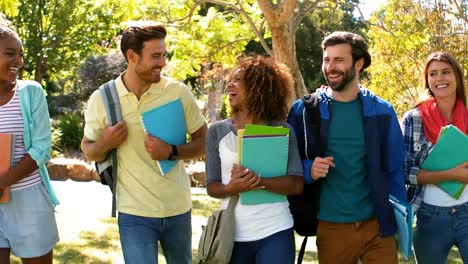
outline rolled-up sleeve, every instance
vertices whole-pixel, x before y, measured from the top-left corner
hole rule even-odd
[[[26,89],[31,89],[30,94],[31,119],[28,122],[31,139],[30,137],[30,146],[27,151],[27,152],[36,163],[39,166],[45,165],[51,157],[51,123],[47,103],[42,88],[39,84],[35,83],[35,85],[30,84]]]

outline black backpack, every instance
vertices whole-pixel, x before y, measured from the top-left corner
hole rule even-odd
[[[308,236],[316,236],[318,223],[317,215],[319,208],[320,189],[321,179],[309,184],[304,184],[303,194],[288,196],[289,207],[294,221],[294,230],[300,235],[304,237],[298,257],[298,264],[302,263]],[[305,107],[306,123],[304,125],[313,137],[316,149],[307,149],[311,157],[322,156],[325,152],[321,143],[320,145],[320,121],[321,121],[318,97],[317,93],[313,93],[304,96],[302,99]]]
[[[117,149],[112,149],[107,155],[106,159],[100,162],[95,162],[96,170],[100,177],[102,185],[108,185],[112,193],[112,207],[111,216],[114,217],[116,216],[116,195],[117,173]],[[119,122],[122,118],[120,105],[118,96],[115,85],[114,80],[111,80],[106,83],[100,86],[99,90],[104,103],[107,115],[108,121],[109,126],[112,126]]]

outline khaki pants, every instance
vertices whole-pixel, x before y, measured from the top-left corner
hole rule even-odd
[[[318,227],[318,231],[316,243],[317,244],[319,264],[357,264],[359,259],[364,264],[398,264],[397,245],[394,236],[381,237],[379,230],[379,224],[375,218],[370,220],[352,223],[333,223],[324,221],[320,221]]]

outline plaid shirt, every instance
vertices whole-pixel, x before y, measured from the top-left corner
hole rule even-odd
[[[405,146],[406,153],[405,164],[404,164],[406,175],[406,179],[408,199],[413,208],[413,212],[415,213],[421,204],[425,187],[424,185],[419,185],[417,181],[417,175],[420,169],[420,166],[432,149],[433,145],[425,136],[420,112],[418,108],[414,108],[405,113],[402,126]]]

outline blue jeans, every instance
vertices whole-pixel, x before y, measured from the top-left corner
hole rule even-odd
[[[418,263],[427,264],[439,264],[446,263],[448,254],[453,245],[457,246],[464,263],[468,262],[468,203],[451,207],[439,207],[422,203],[417,213],[417,224],[414,233],[414,245],[415,253]]]
[[[278,232],[265,238],[256,241],[246,242],[235,242],[230,262],[230,264],[269,264],[273,263],[290,264],[294,264],[295,254],[295,246],[294,233],[292,228]]]
[[[119,212],[118,221],[120,238],[125,262],[127,264],[151,264],[158,263],[158,241],[160,242],[167,264],[192,264],[191,243],[191,238],[192,234],[191,227],[191,210],[183,214],[171,217],[157,218],[136,216]]]

